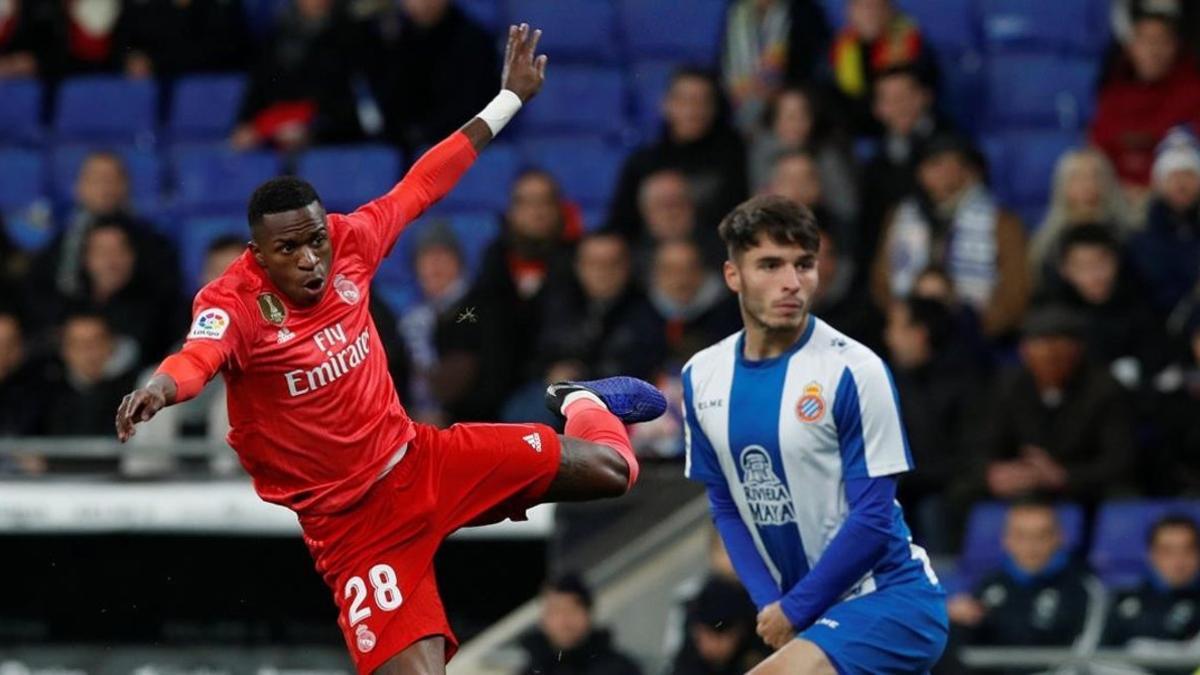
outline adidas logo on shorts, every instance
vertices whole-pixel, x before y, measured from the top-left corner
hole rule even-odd
[[[537,433],[531,433],[531,434],[524,436],[523,439],[526,443],[538,453],[542,452],[542,445],[540,437]]]

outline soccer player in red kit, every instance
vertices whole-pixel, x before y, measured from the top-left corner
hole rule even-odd
[[[542,87],[547,57],[534,55],[540,32],[523,25],[510,27],[500,94],[474,119],[421,157],[397,187],[348,215],[326,214],[314,189],[302,180],[285,176],[267,182],[252,195],[247,213],[252,237],[247,251],[195,297],[192,328],[181,351],[166,358],[148,384],[125,397],[117,413],[116,428],[122,442],[163,407],[194,397],[218,371],[226,378],[232,444],[262,499],[294,509],[319,572],[333,591],[340,626],[359,673],[443,673],[457,646],[438,595],[432,562],[441,541],[457,528],[524,516],[525,509],[540,502],[595,499],[625,494],[639,473],[623,423],[656,418],[666,408],[662,395],[650,385],[630,377],[550,386],[546,404],[567,418],[564,437],[544,425],[459,424],[444,430],[412,422],[401,406],[386,367],[386,357],[367,308],[371,277],[406,225],[451,189],[495,133]]]

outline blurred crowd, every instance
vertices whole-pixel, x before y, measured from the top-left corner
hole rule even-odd
[[[1012,209],[997,196],[986,147],[946,111],[939,61],[925,30],[892,0],[847,0],[840,18],[816,0],[735,0],[728,5],[718,63],[678,64],[661,99],[659,132],[629,150],[605,213],[592,221],[561,187],[562,177],[539,166],[526,166],[511,184],[496,236],[475,260],[452,227],[434,220],[400,250],[415,281],[412,302],[372,305],[402,399],[415,419],[439,425],[471,420],[546,421],[540,393],[549,381],[627,374],[652,380],[678,402],[680,368],[695,352],[740,328],[739,307],[724,283],[716,224],[739,201],[762,192],[787,196],[813,209],[823,229],[815,315],[882,354],[894,374],[917,470],[901,482],[901,497],[919,539],[940,553],[957,550],[967,506],[980,500],[1049,497],[1092,507],[1111,497],[1200,495],[1200,88],[1200,11],[1184,0],[1112,0],[1113,41],[1104,57],[1085,143],[1058,156],[1044,210]],[[498,37],[450,0],[297,0],[282,3],[263,39],[253,39],[241,0],[1,0],[0,78],[35,77],[48,85],[78,74],[104,72],[168,82],[187,73],[239,70],[250,77],[228,145],[288,152],[321,144],[381,139],[412,155],[462,125],[496,93],[499,70]],[[110,436],[119,399],[179,343],[190,316],[178,247],[133,206],[130,169],[118,152],[88,154],[75,178],[72,206],[54,216],[52,236],[38,247],[24,247],[0,227],[0,436]],[[956,622],[978,635],[997,635],[990,617],[1018,600],[1036,604],[1029,630],[1067,634],[1030,590],[1072,570],[1060,555],[1052,509],[1031,504],[1010,514],[1005,541],[1011,568],[951,605]],[[1196,525],[1171,520],[1156,527],[1149,543],[1156,571],[1149,590],[1115,603],[1110,635],[1127,635],[1163,592],[1196,588]],[[139,436],[145,442],[224,435],[223,392],[217,382],[202,397],[160,417]],[[678,405],[672,414],[634,430],[639,453],[671,459],[683,452]],[[701,593],[688,642],[700,655],[735,650]],[[209,241],[201,281],[212,280],[245,249],[246,235]],[[1073,580],[1060,591],[1062,620],[1083,621],[1086,592]],[[78,470],[34,458],[0,467],[17,473]],[[569,580],[548,590],[587,610],[590,596]],[[1194,605],[1168,631],[1195,634]],[[1161,561],[1182,546],[1191,566]]]

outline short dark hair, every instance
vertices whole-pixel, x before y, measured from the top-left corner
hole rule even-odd
[[[544,588],[547,592],[567,594],[575,596],[583,607],[590,611],[593,604],[593,596],[590,588],[580,574],[573,572],[569,572],[560,575],[547,582]]]
[[[1037,510],[1050,512],[1054,520],[1057,527],[1061,529],[1062,525],[1057,511],[1056,504],[1043,494],[1035,493],[1012,500],[1008,509],[1008,514],[1018,510]]]
[[[1115,256],[1119,257],[1120,251],[1120,242],[1110,227],[1097,223],[1086,223],[1068,229],[1060,236],[1059,243],[1058,258],[1060,262],[1065,261],[1071,249],[1078,246],[1096,246],[1103,247]]]
[[[304,208],[315,202],[320,204],[320,198],[311,184],[304,180],[293,176],[280,176],[269,180],[260,185],[251,196],[248,207],[248,221],[251,227],[259,225],[264,215],[284,212]]]
[[[784,245],[799,245],[807,251],[819,252],[820,236],[816,218],[809,208],[784,197],[768,195],[752,198],[742,203],[726,216],[719,225],[718,232],[731,258],[757,245],[760,235],[764,234],[776,243]]]
[[[1194,519],[1187,515],[1175,513],[1166,515],[1158,519],[1152,526],[1148,533],[1146,543],[1147,547],[1151,547],[1154,543],[1160,533],[1164,530],[1169,528],[1180,527],[1187,529],[1192,533],[1194,542],[1198,546],[1200,546],[1200,527]]]
[[[909,62],[904,62],[889,66],[883,69],[875,75],[874,82],[878,83],[886,78],[893,77],[908,77],[919,87],[926,90],[932,88],[928,79],[928,75],[913,63]]]

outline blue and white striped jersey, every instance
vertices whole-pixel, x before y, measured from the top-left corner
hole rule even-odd
[[[912,461],[902,424],[896,392],[886,365],[872,351],[812,315],[803,335],[791,349],[776,358],[754,361],[744,358],[742,331],[696,354],[683,369],[687,477],[710,484],[726,484],[759,554],[785,594],[816,564],[850,513],[844,483],[848,479],[881,477],[912,470]],[[915,581],[937,584],[924,550],[913,544],[899,504],[893,503],[892,532],[885,556],[842,599],[859,596],[890,585]]]

